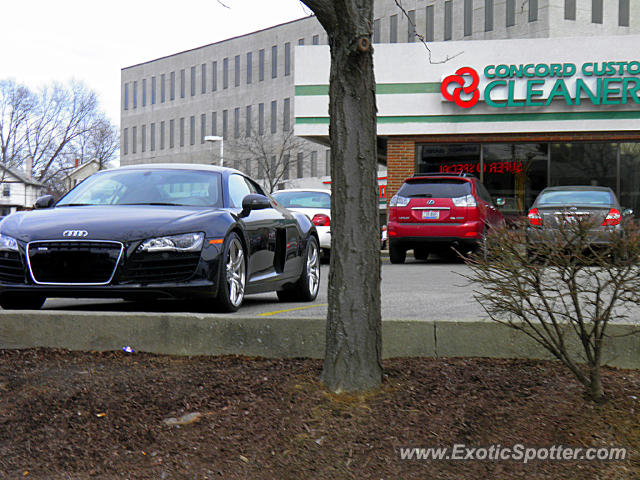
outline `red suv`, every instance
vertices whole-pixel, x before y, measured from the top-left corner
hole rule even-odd
[[[415,259],[426,260],[430,252],[439,253],[451,252],[451,246],[460,251],[465,251],[479,247],[487,229],[492,226],[504,223],[504,218],[493,203],[490,195],[478,178],[465,174],[417,174],[405,180],[398,192],[391,200],[389,205],[388,232],[390,257],[391,263],[404,263],[407,250],[413,249]]]

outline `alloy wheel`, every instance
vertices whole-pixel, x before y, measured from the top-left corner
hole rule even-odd
[[[229,295],[229,300],[234,307],[238,307],[242,303],[244,295],[246,278],[246,271],[244,253],[243,247],[237,238],[233,238],[229,246],[227,262],[226,263],[226,278]]]

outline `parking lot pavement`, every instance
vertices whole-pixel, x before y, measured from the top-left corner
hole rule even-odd
[[[436,259],[421,263],[409,258],[404,265],[391,265],[387,260],[383,260],[382,269],[382,319],[407,320],[473,320],[485,317],[481,307],[474,299],[470,287],[465,285],[466,281],[460,274],[466,274],[469,270],[464,264],[443,262]],[[281,303],[274,292],[247,296],[242,307],[238,312],[225,315],[241,317],[325,317],[327,312],[327,287],[329,267],[323,264],[321,271],[321,288],[317,299],[311,303]],[[194,312],[193,305],[188,302],[171,301],[167,300],[152,302],[126,302],[118,300],[90,299],[47,299],[44,310],[104,311],[125,312]]]

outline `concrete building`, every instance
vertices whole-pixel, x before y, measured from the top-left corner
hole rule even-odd
[[[311,134],[312,141],[295,139],[293,135],[294,123],[303,121],[296,102],[303,96],[326,116],[326,96],[311,85],[294,85],[294,71],[301,68],[295,58],[298,45],[327,45],[326,34],[313,16],[124,68],[121,75],[122,102],[121,111],[121,165],[152,162],[178,162],[219,163],[218,146],[203,139],[209,135],[224,137],[225,164],[240,169],[258,178],[276,176],[276,186],[320,186],[329,179],[329,153],[326,136]],[[377,0],[375,4],[373,32],[374,43],[429,43],[507,39],[530,39],[571,37],[596,37],[640,33],[640,0],[406,0],[401,0],[402,10],[391,0]],[[381,134],[379,160],[386,163],[386,136]],[[376,74],[382,77],[391,69],[378,61]],[[412,62],[417,51],[411,50],[413,56],[395,58],[400,63]],[[485,49],[501,48],[499,44],[483,43]],[[446,58],[436,56],[431,59],[435,66]],[[318,76],[319,85],[326,84],[327,78]],[[259,156],[256,151],[268,152]]]

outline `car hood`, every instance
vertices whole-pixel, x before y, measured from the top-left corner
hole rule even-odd
[[[17,213],[5,218],[0,225],[0,232],[24,242],[39,240],[53,240],[70,239],[62,235],[65,230],[75,230],[86,231],[87,235],[75,239],[90,240],[110,240],[125,241],[138,240],[160,235],[186,233],[193,231],[205,231],[204,226],[210,222],[210,217],[222,214],[224,210],[199,207],[131,206],[79,206],[77,207],[65,207]]]

